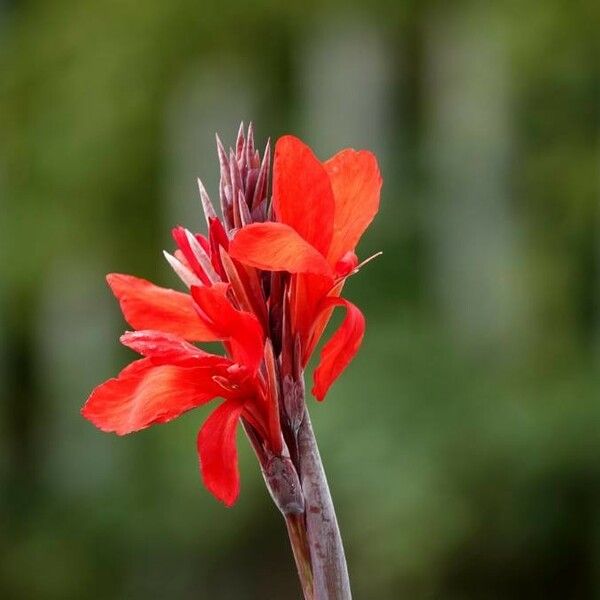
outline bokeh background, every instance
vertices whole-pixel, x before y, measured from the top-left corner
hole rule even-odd
[[[99,433],[78,414],[89,390],[133,358],[117,342],[125,325],[103,279],[107,271],[131,272],[171,287],[177,283],[160,256],[175,223],[199,229],[202,221],[194,177],[201,175],[214,198],[218,190],[214,132],[232,144],[240,120],[255,122],[260,143],[290,131],[304,138],[323,159],[345,145],[370,148],[380,157],[385,182],[380,215],[359,248],[363,258],[380,249],[385,252],[348,285],[348,295],[364,309],[370,326],[361,354],[333,388],[326,403],[310,405],[341,521],[356,599],[429,599],[600,598],[600,3],[556,0],[495,2],[373,0],[363,3],[163,0],[1,0],[0,15],[0,597],[10,599],[164,598],[261,599],[298,598],[299,590],[281,519],[267,497],[255,462],[241,434],[243,490],[236,508],[225,510],[200,486],[194,438],[207,410],[124,439]]]

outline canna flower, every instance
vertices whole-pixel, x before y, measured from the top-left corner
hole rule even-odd
[[[382,181],[375,156],[368,151],[343,150],[322,164],[307,146],[294,136],[284,136],[278,140],[275,150],[273,184],[273,222],[252,224],[238,231],[230,247],[231,256],[246,264],[262,270],[290,272],[289,300],[292,335],[300,339],[301,365],[305,366],[322,334],[334,308],[340,306],[346,308],[346,316],[340,327],[323,349],[320,361],[315,371],[313,393],[318,400],[323,400],[330,386],[352,359],[361,344],[365,328],[365,319],[357,307],[339,296],[346,279],[360,268],[354,251],[362,235],[378,211],[380,190]]]
[[[344,150],[322,164],[299,139],[287,135],[276,142],[272,200],[269,193],[270,151],[268,143],[262,159],[255,147],[251,126],[246,134],[241,127],[235,147],[228,153],[216,138],[221,174],[219,190],[221,218],[217,213],[201,181],[197,181],[207,226],[206,236],[179,227],[172,230],[177,249],[164,256],[187,289],[182,292],[160,287],[131,275],[111,274],[106,278],[132,331],[126,332],[120,341],[142,357],[93,390],[81,413],[101,430],[123,435],[169,421],[190,410],[221,397],[222,403],[212,412],[198,432],[197,445],[202,478],[209,491],[230,507],[239,495],[236,432],[241,423],[255,451],[271,495],[284,514],[304,514],[304,497],[300,479],[298,429],[305,415],[303,371],[335,307],[344,307],[347,313],[339,329],[324,347],[315,374],[314,395],[320,400],[359,349],[366,325],[361,310],[340,296],[345,280],[359,268],[355,245],[378,210],[381,179],[375,157],[367,151]],[[196,343],[221,341],[224,355],[205,352]]]

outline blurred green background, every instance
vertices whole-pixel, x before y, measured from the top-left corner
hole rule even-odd
[[[282,521],[266,495],[255,461],[241,435],[243,495],[231,511],[220,505],[200,486],[194,438],[208,408],[126,439],[100,433],[80,417],[79,409],[91,389],[133,358],[117,341],[126,326],[103,280],[107,271],[131,272],[168,286],[177,285],[159,251],[170,246],[169,227],[181,223],[199,230],[202,220],[194,177],[201,175],[214,198],[218,195],[214,131],[232,144],[240,120],[255,122],[260,143],[290,131],[304,138],[323,159],[344,146],[367,147],[379,155],[384,177],[381,213],[359,248],[362,259],[381,248],[385,252],[348,285],[348,295],[366,312],[369,328],[361,353],[322,405],[310,404],[342,527],[356,599],[429,599],[600,598],[600,3],[561,1],[453,2],[373,0],[367,3],[159,0],[0,0],[0,597],[10,599],[164,598],[277,599],[300,597]]]

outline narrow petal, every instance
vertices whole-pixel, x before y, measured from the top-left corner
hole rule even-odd
[[[334,213],[334,198],[328,174],[322,164],[315,156],[309,147],[296,137],[287,135],[278,139],[275,149],[273,180],[273,199],[277,220],[290,226],[303,238],[323,255],[327,255],[332,236]]]
[[[149,330],[140,330],[142,331],[127,332],[121,336],[120,341],[126,346],[151,360],[154,365],[173,365],[187,367],[221,367],[226,368],[232,365],[232,361],[226,357],[208,353],[187,342],[182,338],[171,334]]]
[[[302,365],[305,366],[315,345],[310,342],[314,336],[315,323],[321,320],[322,311],[321,307],[324,299],[330,295],[334,282],[332,278],[310,274],[298,274],[293,277],[291,291],[291,307],[292,332],[299,335],[303,351],[302,356]]]
[[[335,205],[333,235],[327,256],[329,261],[332,266],[348,252],[354,250],[360,238],[377,213],[379,206],[379,199],[382,180],[375,156],[370,151],[347,149],[340,152],[323,164],[329,176],[333,192]]]
[[[221,340],[226,340],[230,342],[234,361],[246,366],[254,374],[262,359],[264,339],[264,334],[261,326],[254,314],[234,308],[226,293],[228,284],[218,283],[210,287],[192,287],[192,295],[197,305]]]
[[[220,221],[216,218],[209,221],[209,238],[211,259],[213,266],[219,275],[221,280],[225,280],[225,273],[221,262],[220,253],[221,246],[226,252],[229,246],[229,240],[225,231]]]
[[[82,410],[82,415],[100,429],[122,435],[143,429],[155,423],[164,423],[177,417],[184,412],[208,402],[218,394],[221,389],[212,381],[212,370],[208,368],[186,368],[174,366],[156,366],[148,359],[141,359],[126,367],[117,378],[111,379],[94,389]]]
[[[197,439],[197,446],[200,462],[200,468],[204,484],[214,496],[228,506],[232,506],[238,497],[240,485],[236,439],[237,427],[244,404],[231,400],[225,402],[210,415],[200,430]]]
[[[135,329],[148,329],[161,331],[179,336],[190,341],[214,341],[220,339],[199,317],[195,309],[191,296],[169,289],[158,287],[146,280],[129,275],[117,274],[110,274],[106,277],[108,283],[119,302],[126,321]]]
[[[307,342],[304,346],[303,359],[303,367],[309,361],[312,354],[325,330],[334,311],[335,305],[329,300],[327,301],[328,309],[323,310],[322,305],[323,299],[327,297],[332,298],[340,296],[345,283],[344,280],[339,281],[318,299],[317,305],[317,295],[319,290],[318,283],[307,278],[314,276],[301,276],[306,279],[305,286],[305,297],[308,299],[305,305],[305,319],[310,317],[308,324],[308,333],[306,337]],[[298,289],[303,289],[299,284]],[[307,312],[312,308],[312,312]]]
[[[333,306],[342,306],[346,308],[346,315],[341,325],[324,347],[322,351],[319,364],[314,372],[314,384],[312,392],[318,401],[322,401],[331,385],[351,361],[360,347],[365,331],[365,320],[360,310],[353,304],[342,298],[328,298],[323,306],[323,310],[327,311]]]
[[[281,223],[255,223],[239,230],[236,234],[230,246],[229,255],[243,263],[263,270],[278,271],[287,271],[291,273],[309,273],[331,275],[332,271],[324,257],[291,227]]]

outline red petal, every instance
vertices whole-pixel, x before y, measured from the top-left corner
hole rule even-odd
[[[322,164],[314,155],[309,147],[297,138],[288,135],[280,138],[276,143],[274,161],[273,184],[273,199],[277,220],[290,226],[322,254],[326,255],[332,238],[334,211],[334,199],[328,174]]]
[[[251,224],[239,230],[232,241],[229,251],[230,256],[246,264],[263,270],[280,271],[287,271],[291,273],[310,273],[331,275],[331,269],[322,255],[293,229],[285,224],[272,222]]]
[[[213,329],[218,335],[220,340],[226,340],[230,342],[234,361],[245,366],[254,374],[262,359],[264,340],[264,334],[261,326],[254,314],[235,309],[226,294],[228,285],[223,283],[217,283],[210,287],[198,287],[194,285],[191,289],[192,295],[197,305],[209,320]]]
[[[225,357],[208,353],[187,342],[180,337],[171,334],[149,330],[141,330],[143,331],[127,332],[121,336],[120,341],[126,346],[146,357],[150,358],[154,365],[163,365],[167,364],[179,366],[228,367],[233,363]]]
[[[127,322],[136,329],[149,329],[161,331],[179,336],[191,341],[214,341],[220,339],[198,316],[191,296],[169,289],[159,287],[143,279],[128,275],[118,274],[110,274],[106,277],[108,283],[120,303],[121,309]]]
[[[329,176],[335,201],[333,236],[327,256],[332,266],[349,251],[353,251],[362,235],[377,213],[379,206],[379,198],[382,181],[376,158],[373,154],[367,151],[356,151],[349,148],[340,152],[323,164]]]
[[[212,263],[215,269],[222,279],[225,279],[225,274],[220,256],[220,247],[223,247],[227,252],[229,245],[229,240],[221,223],[218,219],[212,217],[209,221],[209,231],[210,253]]]
[[[122,435],[143,429],[155,423],[164,423],[175,418],[184,412],[203,404],[220,394],[221,390],[212,380],[212,370],[205,368],[186,368],[174,366],[156,366],[148,359],[142,359],[131,364],[122,371],[117,378],[110,379],[93,390],[82,410],[82,415],[103,431],[109,431]]]
[[[319,341],[333,313],[335,306],[328,300],[329,309],[322,310],[322,303],[324,298],[328,297],[332,298],[340,296],[345,282],[346,281],[342,280],[336,283],[334,287],[320,297],[318,306],[315,306],[316,297],[314,292],[315,284],[310,284],[308,288],[309,296],[312,300],[313,312],[311,313],[311,319],[307,337],[307,342],[304,347],[303,360],[303,365],[306,365]]]
[[[329,388],[350,362],[358,351],[365,332],[365,319],[359,309],[351,303],[341,298],[328,298],[323,306],[323,310],[327,311],[333,306],[343,306],[347,309],[346,316],[338,329],[329,341],[323,348],[319,364],[314,372],[314,384],[312,392],[319,402],[323,400]]]
[[[327,277],[308,274],[298,274],[293,279],[291,298],[292,326],[293,332],[299,334],[303,352],[302,361],[303,367],[308,361],[313,348],[310,343],[313,334],[315,322],[319,319],[323,300],[329,295],[334,284],[333,279]]]
[[[200,460],[201,473],[205,486],[220,500],[228,506],[233,506],[238,496],[240,486],[236,440],[237,427],[243,407],[242,403],[235,401],[226,401],[210,415],[200,430],[197,439],[197,448]]]
[[[172,232],[172,237],[185,257],[192,269],[205,285],[210,285],[211,282],[205,271],[197,259],[191,247],[184,228],[180,226],[173,229]]]

